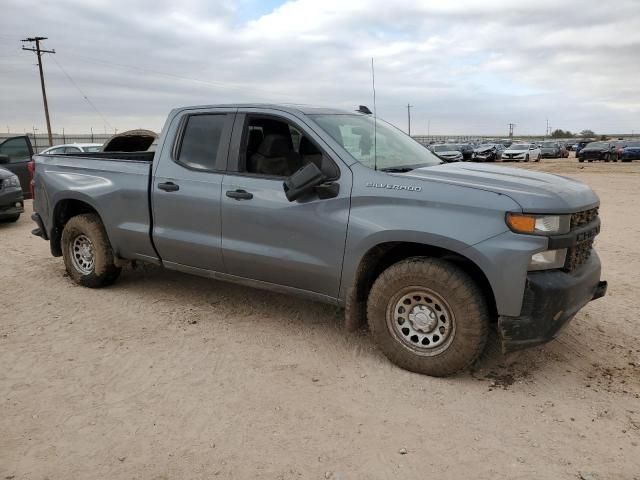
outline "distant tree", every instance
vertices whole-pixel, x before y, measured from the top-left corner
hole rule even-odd
[[[580,131],[580,136],[583,137],[596,137],[596,135],[594,131],[588,129]]]
[[[574,137],[574,134],[570,131],[569,130],[565,131],[561,129],[557,129],[552,132],[551,137],[554,138],[569,138]]]

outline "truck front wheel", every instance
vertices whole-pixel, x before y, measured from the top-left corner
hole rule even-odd
[[[376,280],[369,294],[367,314],[370,328],[376,342],[386,356],[393,362],[406,370],[433,376],[447,376],[469,367],[481,354],[485,346],[488,333],[488,310],[485,299],[479,287],[468,274],[452,263],[436,258],[415,257],[397,263],[386,269]]]
[[[112,284],[120,274],[121,269],[115,265],[113,252],[104,227],[98,215],[94,214],[83,214],[71,218],[64,227],[62,235],[62,250],[66,271],[75,282],[83,286],[91,288],[98,288]]]

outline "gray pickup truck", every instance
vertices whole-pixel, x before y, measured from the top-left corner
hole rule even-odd
[[[101,287],[114,283],[126,262],[145,261],[183,272],[303,296],[344,307],[347,329],[354,330],[367,321],[376,343],[390,360],[408,370],[441,377],[471,366],[484,349],[490,327],[495,323],[505,352],[548,342],[588,302],[605,294],[607,283],[600,280],[601,266],[592,244],[600,229],[598,196],[586,185],[575,180],[537,172],[468,163],[444,164],[424,147],[390,125],[365,113],[329,109],[267,105],[229,105],[181,108],[171,111],[154,152],[51,155],[35,156],[34,234],[49,241],[53,256],[63,256],[67,272],[80,286]]]

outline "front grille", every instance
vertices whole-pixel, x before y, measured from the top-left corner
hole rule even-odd
[[[593,249],[594,237],[580,242],[568,249],[564,267],[565,271],[573,271],[586,262],[589,258]],[[598,207],[572,214],[570,225],[571,230],[574,230],[590,223],[598,218]]]
[[[598,217],[598,207],[596,207],[591,209],[575,213],[571,215],[571,219],[570,226],[571,230],[580,227],[589,223],[594,220]]]

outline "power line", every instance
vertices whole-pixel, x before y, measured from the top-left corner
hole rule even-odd
[[[47,53],[56,54],[55,50],[44,50],[40,48],[40,41],[48,39],[46,37],[32,37],[21,40],[24,42],[35,43],[36,47],[34,48],[28,48],[22,45],[22,50],[32,51],[36,53],[40,77],[43,100],[48,134],[49,146],[53,146],[53,142],[51,128],[48,105],[46,94],[45,84],[41,58],[43,53]]]
[[[79,86],[67,72],[57,60],[53,56],[53,60],[63,73],[74,86],[78,90],[82,96],[87,102],[95,111],[100,117],[107,126],[111,129],[115,128],[109,123],[101,112],[93,103]]]
[[[82,55],[72,54],[72,56],[86,62],[100,64],[138,71],[155,75],[160,75],[181,80],[195,82],[214,87],[239,90],[246,92],[250,90],[257,93],[261,92],[269,95],[284,98],[290,98],[289,95],[282,94],[265,89],[256,88],[256,86],[237,83],[231,83],[199,79],[145,68],[137,66],[105,61]]]

